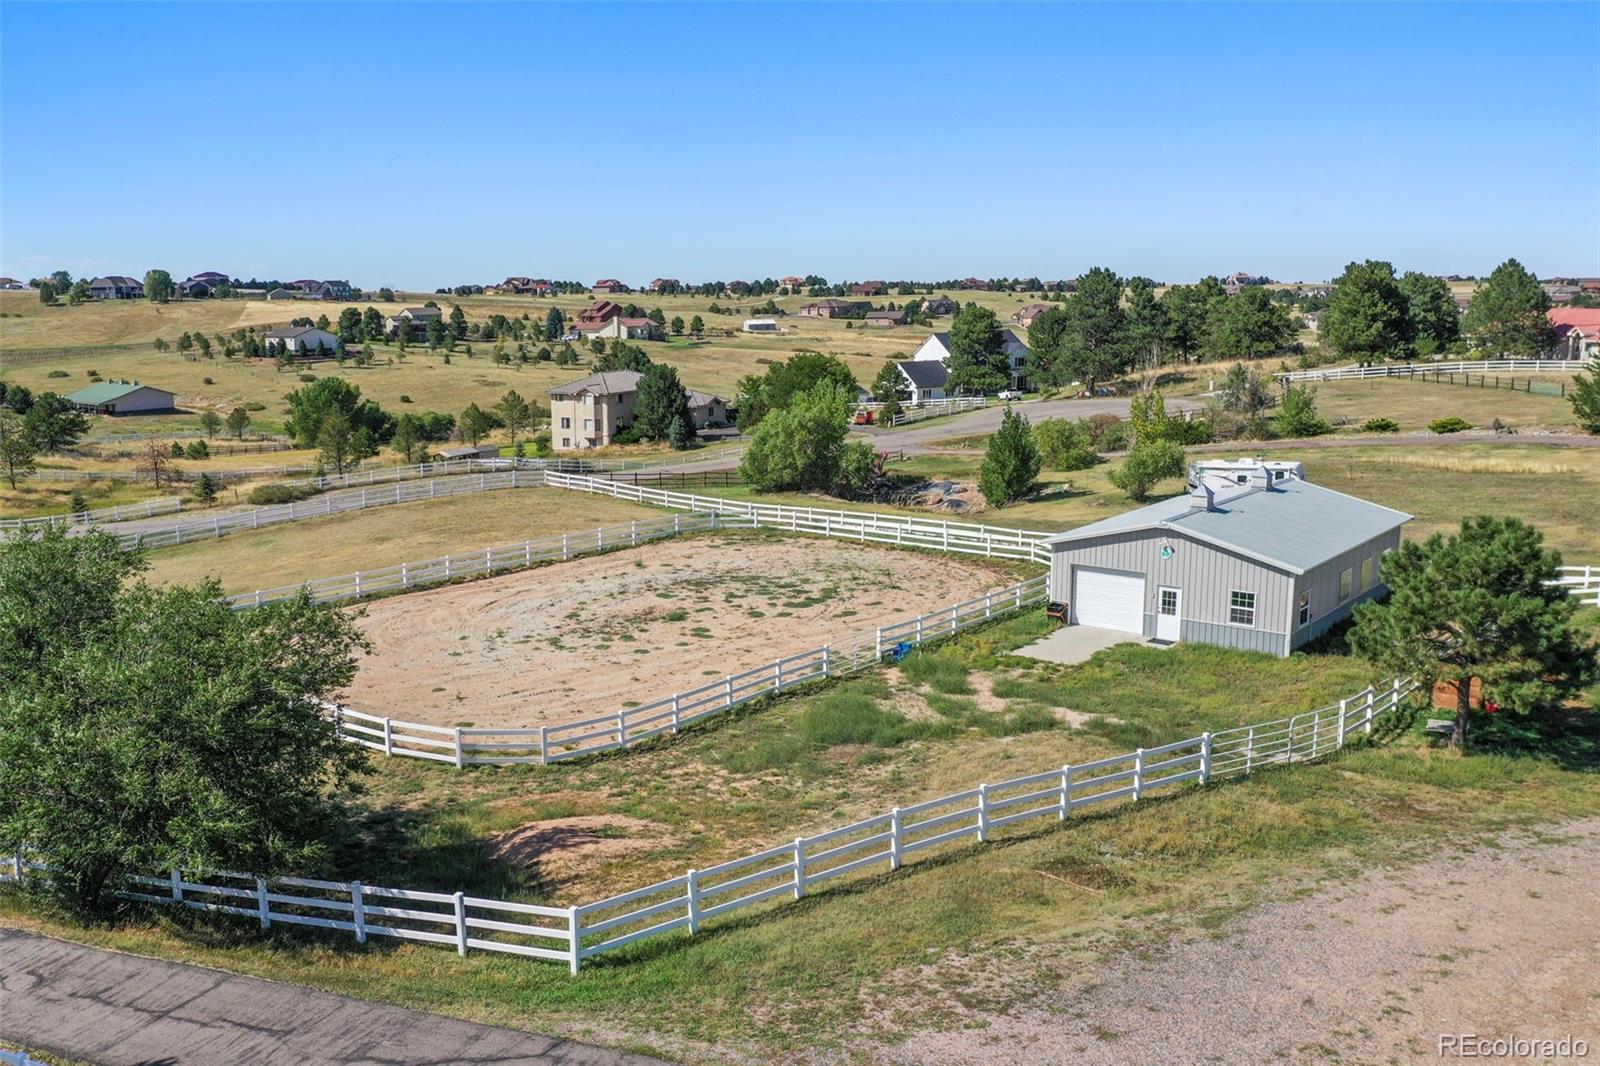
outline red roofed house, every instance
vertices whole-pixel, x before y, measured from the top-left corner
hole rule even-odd
[[[852,295],[863,296],[871,296],[882,295],[886,289],[885,283],[881,281],[869,281],[852,286]]]
[[[805,286],[805,279],[797,276],[786,276],[780,280],[780,286],[789,288],[792,293],[799,293]]]
[[[1548,310],[1547,315],[1556,333],[1556,342],[1552,353],[1554,358],[1565,359],[1600,359],[1600,308],[1584,308],[1560,307]]]
[[[616,279],[601,279],[592,286],[592,291],[605,294],[622,293],[627,293],[631,291],[629,287]]]
[[[599,325],[622,315],[624,308],[614,301],[602,300],[596,302],[579,314],[579,323],[585,325]]]

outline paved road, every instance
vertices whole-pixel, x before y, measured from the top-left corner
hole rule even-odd
[[[461,1063],[524,1066],[642,1066],[660,1061],[516,1030],[496,1028],[204,968],[105,951],[14,930],[0,929],[0,1036],[61,1056],[108,1066],[426,1066]]]
[[[992,404],[985,408],[924,424],[915,423],[897,428],[863,427],[855,431],[870,438],[879,451],[903,450],[910,454],[940,454],[951,450],[930,446],[932,441],[993,432],[1000,426],[1005,404]],[[1128,397],[1064,399],[1016,403],[1012,407],[1035,423],[1048,418],[1088,418],[1098,414],[1109,413],[1124,417],[1128,416],[1130,401]],[[1204,404],[1188,398],[1172,397],[1165,399],[1168,413],[1201,408]]]

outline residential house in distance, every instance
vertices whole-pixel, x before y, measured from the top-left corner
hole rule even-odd
[[[511,276],[498,285],[489,288],[499,294],[524,295],[544,295],[549,293],[552,285],[545,279],[535,279],[523,276]]]
[[[1050,309],[1050,304],[1029,304],[1010,315],[1010,320],[1022,329],[1029,329],[1036,319]]]
[[[868,311],[863,317],[864,324],[870,326],[894,326],[905,325],[908,320],[905,310]]]
[[[847,317],[870,311],[872,306],[870,301],[861,301],[827,298],[803,305],[797,312],[799,316],[825,318],[829,319]]]
[[[1320,332],[1320,319],[1322,311],[1308,311],[1300,315],[1304,328],[1312,332]]]
[[[1556,333],[1556,341],[1551,353],[1555,359],[1600,359],[1600,308],[1586,308],[1558,307],[1548,311],[1547,316]]]
[[[322,355],[331,359],[339,349],[340,343],[338,336],[328,331],[310,326],[291,326],[268,331],[264,338],[269,345],[274,344],[282,345],[289,354],[297,358],[307,358]]]
[[[617,279],[599,279],[591,288],[594,293],[604,294],[628,293],[632,290]]]
[[[144,294],[144,285],[136,279],[128,276],[114,275],[94,278],[90,283],[91,297],[96,300],[143,298]]]
[[[1007,356],[1010,370],[1012,388],[1025,388],[1025,363],[1028,353],[1027,347],[1012,329],[1003,329],[1002,334],[1003,350]],[[935,332],[928,337],[913,354],[912,361],[917,362],[937,361],[943,366],[951,356],[949,332]]]
[[[678,292],[682,287],[681,282],[674,278],[657,278],[652,280],[649,286],[649,292],[660,294]]]
[[[743,331],[749,333],[774,333],[779,331],[779,323],[773,318],[757,318],[746,320],[743,324]]]
[[[657,323],[646,317],[624,317],[619,314],[598,322],[579,322],[575,328],[585,338],[629,339],[658,341],[665,339],[665,330]]]
[[[270,301],[298,300],[307,298],[306,294],[296,287],[280,286],[265,293],[264,298]]]
[[[405,308],[386,319],[386,327],[390,333],[395,334],[402,328],[406,328],[408,338],[412,338],[425,336],[428,323],[432,320],[442,318],[444,313],[438,308],[423,306]]]
[[[942,316],[953,315],[959,312],[960,306],[956,301],[944,295],[926,297],[923,301],[922,307],[924,312],[932,316]]]
[[[189,277],[175,284],[176,293],[180,298],[193,299],[209,298],[213,290],[213,285],[196,277]]]
[[[0,291],[20,291],[25,290],[29,287],[15,278],[7,277],[0,277]]]
[[[943,363],[935,360],[901,361],[896,364],[902,376],[902,389],[908,402],[914,405],[945,398],[948,373]]]
[[[610,445],[616,434],[631,426],[640,373],[633,371],[607,371],[590,375],[550,389],[552,447],[561,451],[583,450]],[[696,428],[725,423],[727,418],[727,401],[719,396],[686,388]]]
[[[1200,476],[1187,494],[1051,536],[1050,600],[1068,605],[1070,623],[1127,633],[1163,643],[1200,642],[1285,656],[1351,615],[1355,604],[1383,596],[1382,557],[1399,546],[1401,528],[1412,516],[1261,466],[1226,477]]]
[[[312,299],[343,301],[353,299],[354,290],[346,280],[302,280],[293,284]]]
[[[601,300],[595,302],[589,307],[580,312],[578,319],[579,324],[600,324],[622,315],[623,307],[614,301],[606,300]]]
[[[1546,282],[1541,286],[1549,297],[1553,305],[1560,307],[1571,303],[1581,290],[1578,284],[1574,282],[1564,282],[1558,283]]]
[[[852,286],[851,293],[857,296],[876,296],[883,295],[887,289],[883,281],[866,281]]]
[[[798,294],[805,289],[805,279],[797,276],[784,276],[780,281],[780,286],[788,288],[791,294]]]
[[[136,381],[107,382],[98,383],[68,395],[66,399],[84,413],[116,415],[169,412],[175,409],[175,394],[169,391],[143,385]]]
[[[983,279],[974,277],[970,277],[960,282],[960,288],[964,290],[975,291],[988,291],[991,287],[989,282]]]

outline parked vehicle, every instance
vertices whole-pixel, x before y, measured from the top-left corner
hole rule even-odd
[[[1002,401],[1020,401],[1024,395],[1022,391],[1015,389],[1001,390],[997,395],[997,398]]]

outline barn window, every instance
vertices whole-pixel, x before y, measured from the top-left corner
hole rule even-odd
[[[1253,626],[1255,621],[1256,594],[1252,592],[1235,591],[1230,592],[1230,603],[1229,620],[1231,624],[1245,626]]]
[[[1374,561],[1373,557],[1369,556],[1363,559],[1361,566],[1361,588],[1364,589],[1370,588],[1374,582]]]
[[[1352,592],[1353,570],[1350,568],[1346,568],[1340,573],[1339,584],[1339,599],[1341,603],[1351,597]]]
[[[1302,592],[1299,597],[1298,606],[1298,624],[1303,626],[1308,623],[1311,617],[1311,595],[1309,590]]]

